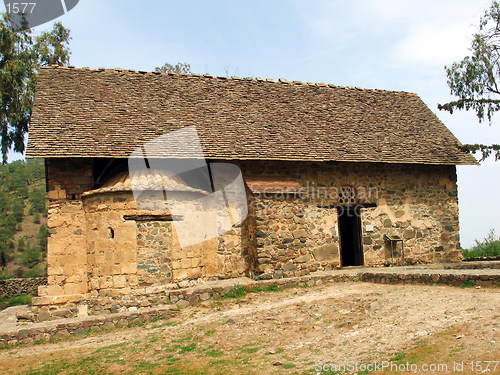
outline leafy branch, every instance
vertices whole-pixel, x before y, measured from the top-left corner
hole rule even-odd
[[[470,50],[471,54],[460,61],[445,67],[448,85],[452,94],[460,99],[442,104],[438,104],[438,109],[447,111],[452,114],[456,110],[471,110],[475,111],[480,123],[486,119],[491,123],[494,113],[500,110],[500,91],[498,81],[500,77],[500,1],[492,1],[490,8],[486,10],[480,20],[478,31],[473,37]],[[483,160],[494,153],[496,161],[500,159],[498,145],[474,145],[465,145],[460,148],[470,152],[481,151]]]

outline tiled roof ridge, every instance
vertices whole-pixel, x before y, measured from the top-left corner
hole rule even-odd
[[[253,77],[241,77],[233,76],[229,77],[225,76],[216,76],[209,74],[185,73],[164,72],[152,71],[152,72],[141,70],[118,68],[91,68],[87,67],[79,68],[71,65],[69,66],[52,65],[48,66],[42,66],[41,69],[54,69],[83,71],[106,72],[126,73],[142,75],[164,75],[184,77],[192,77],[214,79],[224,80],[243,81],[265,82],[277,84],[282,84],[302,86],[311,86],[318,87],[342,89],[372,92],[380,92],[404,94],[414,96],[419,96],[415,93],[403,91],[365,88],[350,86],[343,86],[332,84],[306,82],[294,80],[295,81],[290,81],[284,78],[280,78],[277,80],[269,78]]]

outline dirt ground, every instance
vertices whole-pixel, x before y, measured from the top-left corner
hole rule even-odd
[[[354,282],[298,287],[275,291],[252,293],[235,298],[225,298],[207,303],[203,306],[188,307],[170,320],[161,320],[141,326],[79,336],[65,341],[0,350],[0,374],[103,374],[107,373],[164,374],[294,374],[379,373],[410,373],[447,374],[500,373],[500,288],[468,288],[416,285],[389,285]]]

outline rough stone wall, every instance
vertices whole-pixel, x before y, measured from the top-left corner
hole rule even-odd
[[[392,260],[389,244],[384,239],[384,234],[400,235],[404,240],[404,254],[406,263],[459,260],[458,207],[455,166],[382,164],[366,163],[305,163],[277,162],[240,162],[244,176],[266,176],[278,179],[284,177],[296,179],[302,187],[300,192],[293,194],[282,194],[259,192],[253,194],[253,204],[255,208],[259,271],[274,277],[296,276],[317,270],[327,270],[340,264],[340,246],[337,220],[338,214],[336,206],[345,204],[347,198],[350,204],[376,205],[361,209],[363,253],[365,265],[373,266],[380,265]],[[401,244],[397,247],[395,263],[401,262]],[[369,225],[374,226],[372,231],[366,230]]]
[[[0,280],[0,298],[8,298],[24,294],[30,294],[34,296],[37,296],[39,286],[43,286],[47,284],[47,277],[40,277],[38,278],[19,278]]]
[[[331,163],[265,162],[239,161],[244,176],[266,176],[278,179],[286,177],[296,180],[302,188],[298,192],[283,194],[255,192],[249,194],[249,216],[229,232],[190,246],[181,247],[174,222],[154,220],[144,221],[125,220],[124,215],[149,214],[153,211],[139,207],[131,192],[112,192],[80,195],[91,186],[91,161],[71,162],[54,160],[49,163],[49,189],[53,191],[49,210],[48,285],[39,289],[39,296],[34,300],[39,304],[75,302],[85,299],[94,301],[95,310],[108,311],[111,303],[122,305],[131,299],[130,295],[139,291],[188,280],[226,278],[262,274],[266,277],[286,277],[303,275],[316,270],[329,270],[341,264],[337,206],[346,204],[366,204],[361,210],[363,248],[365,265],[381,265],[391,259],[391,253],[383,234],[395,234],[404,237],[405,258],[407,262],[429,262],[458,259],[458,209],[455,166],[411,165],[368,163]],[[196,204],[205,204],[181,195],[171,197],[189,213]],[[211,224],[190,216],[192,226],[187,228],[188,236]],[[219,214],[208,204],[205,209],[213,212],[213,218]],[[396,254],[396,262],[401,259],[401,254]]]
[[[47,182],[49,200],[55,200],[68,199],[72,200],[79,199],[82,193],[91,190],[93,181],[92,159],[46,159],[46,173],[48,177]]]
[[[172,270],[172,250],[171,246],[172,238],[172,227],[171,223],[162,221],[156,221],[152,222],[137,222],[137,263],[138,285],[142,287],[158,284],[164,284],[172,282],[173,273]]]
[[[326,270],[339,265],[338,250],[338,245],[334,239],[338,239],[336,233],[336,215],[332,214],[332,209],[319,208],[302,199],[291,196],[277,199],[256,197],[254,201],[257,225],[256,230],[259,270],[274,277],[281,277],[300,276],[316,270]]]
[[[136,212],[136,205],[130,193],[115,193],[109,196],[100,194],[83,198],[87,231],[87,243],[89,286],[92,296],[114,294],[127,294],[138,284],[137,275],[137,254],[136,225],[134,221],[124,220],[123,215]]]
[[[249,264],[246,251],[243,247],[242,234],[242,227],[241,225],[232,229],[232,230],[217,238],[218,244],[217,255],[217,274],[213,276],[220,278],[227,278],[244,276],[248,276],[247,272],[251,268]]]
[[[38,293],[39,297],[34,298],[33,302],[42,303],[46,300],[50,301],[50,296],[73,295],[83,295],[88,292],[87,259],[87,247],[86,224],[82,203],[79,199],[74,201],[58,201],[49,203],[47,226],[49,233],[47,248],[48,280],[48,285],[40,287]]]

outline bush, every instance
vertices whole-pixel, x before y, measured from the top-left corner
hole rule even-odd
[[[40,188],[34,188],[30,193],[29,201],[31,205],[32,210],[29,211],[35,212],[42,213],[46,210],[47,200],[46,194],[44,189]]]
[[[5,250],[3,249],[1,250],[0,251],[0,266],[3,268],[5,268],[7,264],[7,255]]]
[[[36,246],[30,246],[28,242],[26,249],[22,254],[21,257],[21,263],[29,268],[32,268],[39,263],[41,256],[40,252]]]
[[[23,252],[26,248],[26,243],[24,239],[25,238],[19,238],[17,246],[17,250],[20,252]]]
[[[247,293],[247,289],[243,286],[236,286],[236,287],[226,292],[222,297],[223,298],[237,298],[244,297]]]
[[[13,277],[11,273],[6,269],[0,269],[0,280],[9,279]]]
[[[34,215],[33,222],[35,224],[40,224],[40,215],[37,211]]]
[[[30,269],[23,273],[22,277],[25,278],[43,277],[46,276],[46,271],[38,266],[33,267],[35,268]]]
[[[20,199],[18,199],[14,201],[12,205],[12,214],[15,219],[17,223],[20,223],[22,221],[24,214],[24,201]]]
[[[40,250],[40,251],[45,252],[47,249],[48,230],[47,226],[48,225],[42,224],[39,229],[38,236],[38,243]]]
[[[24,273],[24,271],[22,267],[19,267],[15,269],[13,273],[13,277],[16,278],[21,278]]]
[[[32,295],[30,294],[23,294],[25,295],[14,296],[16,297],[5,298],[1,298],[0,301],[0,310],[8,307],[20,305],[27,305],[31,304],[32,300]]]
[[[463,252],[464,257],[468,258],[473,257],[493,257],[500,256],[500,238],[495,233],[494,229],[491,229],[488,234],[483,241],[479,242],[478,240],[475,240],[475,245],[469,250],[465,249]]]

